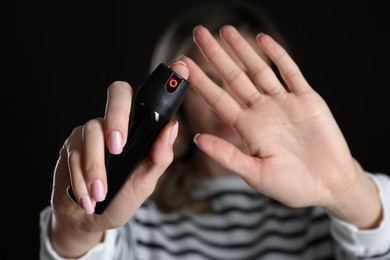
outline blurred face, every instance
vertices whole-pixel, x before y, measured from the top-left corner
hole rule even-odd
[[[232,127],[231,127],[221,119],[193,89],[190,89],[183,104],[184,112],[188,122],[189,129],[193,134],[198,133],[209,133],[224,139],[244,150],[244,145],[240,138]],[[207,62],[199,51],[196,48],[190,56],[203,70],[208,76],[212,80],[218,85],[226,90],[226,85],[212,66]],[[246,38],[249,42],[265,60],[269,61],[259,48],[253,35],[248,35]],[[245,72],[245,70],[242,64],[222,42],[219,38],[217,38],[226,51]]]

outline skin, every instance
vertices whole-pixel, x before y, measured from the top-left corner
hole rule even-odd
[[[186,118],[191,118],[186,122],[193,135],[200,133],[208,133],[219,137],[229,142],[237,147],[244,152],[248,153],[248,150],[245,144],[232,126],[225,122],[207,103],[202,96],[197,93],[195,89],[190,89],[183,104],[183,108]],[[229,87],[223,79],[221,79],[218,73],[213,67],[203,56],[195,44],[194,48],[190,51],[190,55],[192,58],[205,73],[210,78],[220,87],[229,92]],[[206,169],[201,169],[202,173],[207,173],[208,176],[213,177],[223,176],[235,174],[234,172],[227,169],[208,156],[203,153],[199,150],[195,150],[197,161],[202,161],[201,165]],[[247,32],[242,32],[245,39],[256,51],[256,52],[269,66],[271,62],[261,49],[257,47],[257,43],[255,37],[251,34]],[[245,71],[244,65],[242,63],[232,51],[223,41],[220,37],[216,36],[217,41],[224,49],[238,66]]]
[[[258,191],[292,207],[321,206],[333,215],[362,229],[375,228],[383,216],[377,187],[351,155],[347,144],[326,103],[308,84],[297,66],[283,48],[268,35],[261,34],[256,37],[254,47],[235,28],[228,26],[221,28],[220,39],[229,47],[235,58],[230,57],[220,43],[206,28],[199,26],[194,31],[195,42],[209,64],[207,67],[184,55],[171,68],[189,80],[195,91],[186,98],[187,111],[198,123],[198,133],[194,139],[200,150],[209,158],[211,167],[228,169],[230,174],[237,174]],[[102,216],[92,214],[95,202],[104,199],[106,183],[103,155],[105,141],[112,153],[119,153],[126,139],[128,118],[132,92],[128,84],[124,82],[114,82],[109,88],[105,117],[91,120],[84,125],[76,128],[66,141],[61,151],[55,171],[52,199],[53,210],[50,237],[54,249],[63,257],[79,257],[104,239],[105,230],[123,225],[129,220],[141,204],[152,192],[158,179],[173,159],[172,145],[177,133],[178,122],[172,122],[165,127],[155,142],[149,155],[136,170]],[[277,65],[288,88],[284,88],[266,62],[261,57],[260,52],[264,54]],[[71,181],[81,207],[70,199],[64,191]],[[206,102],[210,108],[189,109],[197,102]],[[222,79],[220,86],[215,84],[207,75]],[[206,124],[205,116],[210,122]]]

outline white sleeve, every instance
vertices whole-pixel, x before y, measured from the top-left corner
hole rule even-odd
[[[383,218],[380,224],[377,228],[368,230],[359,230],[356,226],[336,218],[330,214],[332,221],[331,231],[334,238],[346,254],[347,254],[346,259],[373,259],[390,260],[390,177],[383,174],[368,174],[372,178],[378,187],[379,193],[383,208]]]
[[[113,229],[107,231],[105,237],[104,242],[97,245],[89,251],[83,256],[76,259],[81,260],[112,259],[117,259],[118,253],[120,250],[117,248],[121,243],[118,244],[118,236],[120,232],[119,229]],[[48,229],[50,222],[51,212],[51,208],[47,207],[41,212],[40,217],[40,255],[40,260],[68,260],[58,255],[54,249],[53,249],[48,236]]]

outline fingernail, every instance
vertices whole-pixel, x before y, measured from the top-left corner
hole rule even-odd
[[[169,145],[172,145],[175,141],[177,137],[178,133],[178,129],[179,125],[177,120],[173,126],[172,126],[169,139]]]
[[[179,64],[185,67],[187,67],[186,63],[184,61],[180,60],[181,56],[180,55],[179,60],[176,61],[175,64]]]
[[[108,145],[111,154],[120,154],[122,151],[122,139],[121,135],[119,131],[113,131],[109,133],[108,138]]]
[[[195,144],[199,143],[197,141],[197,139],[200,134],[198,133],[194,136],[193,140]]]
[[[94,199],[99,202],[104,200],[105,198],[105,194],[103,182],[100,180],[94,180],[96,181],[92,182],[92,194]]]
[[[264,35],[266,34],[262,32],[261,32],[259,33],[258,33],[256,37],[257,39],[263,36]]]
[[[86,195],[81,198],[81,205],[84,210],[87,214],[92,214],[94,212],[94,208],[92,204],[92,202],[89,196],[87,195]]]
[[[200,24],[196,26],[193,28],[193,33],[200,28],[201,28],[204,26]]]

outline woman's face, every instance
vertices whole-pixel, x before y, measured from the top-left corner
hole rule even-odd
[[[241,148],[244,145],[234,129],[222,120],[193,89],[190,89],[184,101],[183,106],[189,129],[192,134],[199,133],[209,133],[224,139]],[[215,83],[226,90],[227,89],[225,84],[213,67],[207,62],[199,51],[195,47],[195,51],[191,52],[191,57]],[[254,35],[249,36],[248,34],[247,40],[257,51],[262,57],[268,60],[258,47]],[[222,42],[218,37],[217,39],[226,51],[245,72],[245,70],[242,64]]]

